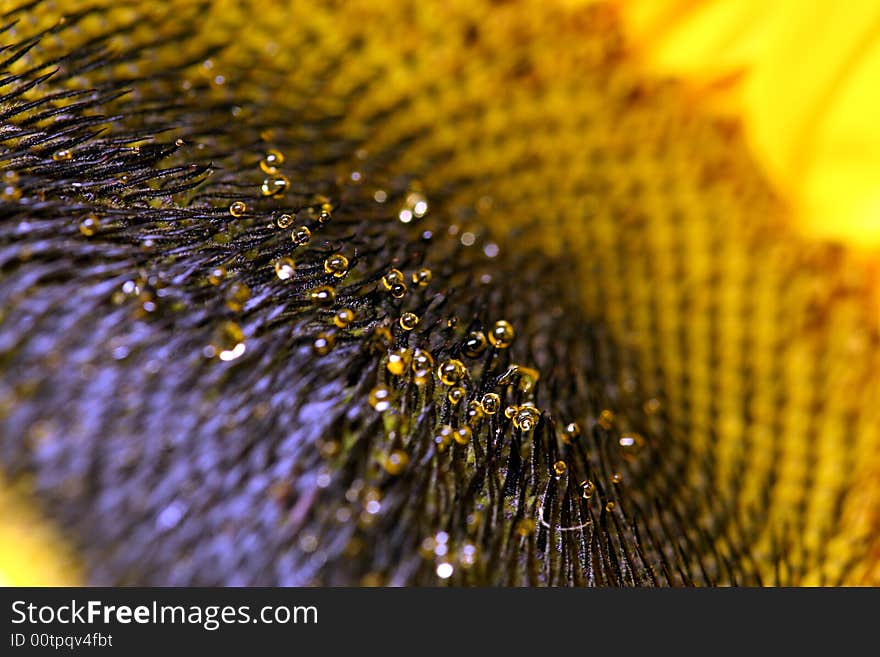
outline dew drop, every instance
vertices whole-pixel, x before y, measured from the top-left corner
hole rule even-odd
[[[444,385],[451,386],[455,385],[463,379],[467,372],[465,365],[459,360],[453,359],[442,362],[438,368],[438,377]]]
[[[312,345],[314,353],[320,356],[323,356],[329,353],[333,348],[335,344],[335,338],[332,333],[319,333],[316,337]]]
[[[354,319],[355,315],[351,309],[347,308],[341,308],[334,316],[333,323],[339,328],[345,328],[349,326]]]
[[[389,353],[386,368],[392,375],[400,376],[406,373],[412,360],[412,354],[407,348],[400,348],[394,350]]]
[[[92,214],[82,219],[79,225],[79,230],[82,235],[88,237],[92,237],[100,230],[101,224],[100,220],[97,215]]]
[[[393,450],[387,457],[384,462],[384,468],[390,475],[398,475],[404,470],[409,462],[409,458],[406,452],[402,450]]]
[[[243,216],[247,211],[247,206],[245,202],[239,200],[234,202],[230,204],[229,208],[229,212],[233,217],[238,218]]]
[[[324,263],[324,271],[327,273],[332,275],[337,278],[342,278],[347,274],[349,266],[349,261],[347,257],[340,253],[336,253],[329,256]]]
[[[468,334],[462,346],[462,353],[469,358],[477,358],[484,352],[488,344],[486,336],[482,331],[475,331]]]
[[[261,185],[260,192],[265,197],[277,197],[283,195],[288,189],[290,185],[290,179],[281,174],[275,174],[275,175],[265,178]]]
[[[499,395],[495,393],[486,393],[481,400],[481,405],[485,413],[489,415],[495,415],[500,409],[501,400]]]
[[[464,388],[460,386],[453,386],[448,390],[447,395],[447,399],[452,405],[456,405],[460,403],[466,396],[466,392]]]
[[[508,322],[504,320],[499,320],[494,325],[488,337],[493,346],[500,349],[508,348],[512,343],[515,337],[515,331],[512,325]]]
[[[270,148],[260,162],[260,167],[263,172],[267,174],[276,174],[278,171],[280,166],[284,164],[285,160],[285,156],[280,151]]]
[[[321,286],[310,291],[309,298],[312,304],[318,307],[327,307],[332,305],[336,299],[336,292],[331,286]]]
[[[289,280],[294,276],[295,270],[295,261],[291,258],[286,256],[277,260],[274,265],[274,269],[277,276],[280,280]]]
[[[300,226],[293,229],[291,233],[291,238],[294,243],[298,245],[306,245],[311,239],[312,235],[310,229],[305,226]]]
[[[377,412],[386,412],[391,406],[391,392],[387,387],[379,385],[372,389],[369,395],[369,403]]]
[[[411,312],[406,312],[401,315],[399,320],[399,324],[402,329],[406,331],[411,331],[415,329],[419,323],[420,319],[417,315]]]
[[[426,287],[432,281],[433,275],[432,271],[427,268],[422,268],[412,273],[411,279],[413,284],[419,287]]]

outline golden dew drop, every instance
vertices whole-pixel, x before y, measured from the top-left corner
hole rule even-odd
[[[460,386],[453,386],[448,390],[447,394],[447,398],[451,405],[457,405],[465,398],[466,392],[464,388]]]
[[[335,338],[332,333],[319,333],[315,339],[312,346],[314,353],[320,356],[323,356],[329,353],[333,348],[335,344]]]
[[[561,477],[563,475],[567,472],[567,465],[565,461],[559,460],[554,463],[553,468],[554,472],[557,477]]]
[[[589,480],[584,480],[580,485],[582,497],[585,499],[590,499],[594,494],[596,490],[596,486],[593,482]]]
[[[415,329],[418,325],[420,320],[418,316],[411,312],[404,312],[399,319],[399,324],[401,328],[405,331],[411,331]]]
[[[312,304],[318,307],[327,307],[332,305],[336,299],[336,292],[331,286],[321,286],[310,291],[309,298]]]
[[[416,348],[413,352],[411,367],[414,376],[414,380],[417,385],[426,385],[434,366],[434,360],[431,354],[426,350]]]
[[[514,426],[524,432],[528,432],[534,429],[540,418],[540,414],[538,410],[531,406],[526,406],[524,405],[519,407],[516,413],[513,417],[513,422]]]
[[[274,265],[274,269],[277,276],[280,280],[289,280],[294,276],[295,270],[295,263],[293,259],[285,256],[277,260]]]
[[[390,292],[391,296],[396,299],[402,299],[406,294],[408,289],[406,285],[402,283],[397,283],[391,286]]]
[[[245,303],[250,299],[251,295],[249,287],[245,284],[240,282],[235,282],[230,287],[226,295],[226,305],[235,312],[240,312],[243,308]]]
[[[396,376],[400,376],[406,373],[412,360],[412,354],[407,348],[399,348],[389,352],[386,367],[389,373]]]
[[[239,218],[245,215],[248,209],[245,201],[234,201],[234,202],[230,204],[229,209],[229,214],[235,218]]]
[[[331,274],[337,278],[342,278],[347,274],[349,266],[349,261],[347,257],[340,253],[335,253],[326,258],[324,265],[324,270],[327,274]]]
[[[575,422],[570,422],[563,428],[562,435],[562,439],[564,443],[569,444],[577,440],[581,434],[581,427]]]
[[[379,385],[372,389],[369,395],[369,403],[377,412],[384,412],[391,408],[391,392],[387,387]]]
[[[432,281],[433,275],[432,271],[427,268],[421,268],[412,274],[411,278],[413,285],[420,287],[426,287]]]
[[[310,229],[305,226],[300,226],[293,229],[291,233],[291,238],[294,244],[299,245],[304,245],[310,242],[312,235]]]
[[[409,462],[409,458],[406,452],[402,450],[393,450],[385,459],[384,464],[384,468],[390,475],[398,475],[404,470]]]
[[[381,281],[384,288],[390,291],[394,285],[404,283],[404,274],[398,269],[391,268],[382,278]]]
[[[500,410],[501,400],[499,395],[495,393],[487,393],[482,397],[481,404],[483,411],[488,415],[495,415]]]
[[[68,161],[72,159],[73,155],[71,150],[67,149],[61,149],[52,153],[52,160],[57,162],[62,161]]]
[[[225,279],[227,275],[227,271],[225,267],[219,266],[211,270],[208,276],[208,280],[210,284],[215,286],[219,286],[221,282]]]
[[[636,457],[641,451],[645,444],[645,440],[640,434],[633,432],[626,432],[620,435],[618,442],[621,450],[625,457],[630,458]]]
[[[454,431],[453,436],[454,441],[460,445],[466,445],[470,443],[472,436],[472,430],[467,426],[462,426]]]
[[[495,348],[503,349],[510,347],[515,337],[515,331],[512,325],[505,320],[499,320],[494,325],[489,333],[488,339]]]
[[[260,190],[263,197],[277,197],[283,195],[288,189],[290,185],[290,179],[281,174],[275,174],[264,179],[261,185]]]
[[[283,165],[285,161],[285,157],[282,152],[275,149],[271,149],[266,152],[259,165],[262,171],[267,174],[274,174],[278,173],[279,167]]]
[[[477,358],[484,352],[487,347],[487,339],[485,335],[482,331],[475,331],[468,334],[462,346],[462,353],[469,358]]]
[[[276,218],[276,223],[278,227],[282,229],[286,229],[290,227],[293,222],[293,218],[291,214],[283,213]]]
[[[349,308],[343,308],[338,310],[334,316],[333,321],[334,325],[340,328],[346,328],[351,324],[355,317],[354,312]]]
[[[96,215],[92,214],[82,219],[79,225],[79,231],[83,236],[90,237],[94,236],[100,229],[101,225],[100,219]]]
[[[450,359],[440,364],[437,371],[438,377],[443,384],[449,386],[453,386],[460,382],[465,376],[467,372],[465,365],[460,360],[454,359]]]

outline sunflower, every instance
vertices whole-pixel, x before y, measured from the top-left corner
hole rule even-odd
[[[866,247],[876,234],[873,129],[867,122],[873,68],[870,6],[796,14],[792,3],[491,2],[188,2],[155,5],[69,1],[12,5],[3,16],[0,247],[0,453],[7,480],[0,503],[11,521],[0,535],[0,570],[9,582],[204,585],[793,585],[877,583],[880,404],[876,259]]]

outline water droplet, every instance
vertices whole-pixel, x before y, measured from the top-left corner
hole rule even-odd
[[[278,171],[280,166],[284,164],[285,160],[285,156],[280,151],[270,148],[260,162],[260,167],[265,174],[276,174]]]
[[[495,393],[487,393],[482,397],[481,404],[484,412],[489,415],[495,415],[500,409],[501,400],[499,395]]]
[[[462,353],[469,358],[477,358],[484,352],[487,347],[487,339],[485,335],[482,331],[475,331],[468,334],[462,346]]]
[[[657,398],[652,398],[645,401],[643,407],[645,414],[649,415],[653,415],[659,412],[661,408],[661,403]]]
[[[524,432],[528,432],[535,428],[540,418],[540,413],[535,407],[523,405],[519,407],[513,418],[513,422],[514,426]]]
[[[567,465],[564,461],[560,460],[554,463],[553,468],[554,472],[558,478],[566,473],[567,469]]]
[[[460,445],[466,445],[470,443],[472,436],[472,432],[471,428],[465,425],[455,430],[453,434],[453,440]]]
[[[472,425],[476,425],[484,416],[484,412],[481,403],[475,400],[468,403],[468,407],[466,413],[467,422]]]
[[[397,283],[391,286],[390,292],[391,296],[396,299],[401,299],[406,295],[407,291],[407,286],[402,283]]]
[[[312,304],[319,307],[327,307],[332,305],[336,299],[336,292],[331,286],[321,286],[310,291],[309,297]]]
[[[369,403],[376,411],[381,412],[387,411],[391,406],[391,391],[386,387],[381,385],[372,389],[369,395]]]
[[[447,395],[447,399],[452,405],[456,405],[462,401],[466,397],[466,392],[464,388],[460,386],[454,386],[449,389]]]
[[[513,419],[516,414],[518,410],[518,407],[514,405],[508,405],[504,410],[504,415],[509,419]]]
[[[419,287],[426,287],[432,281],[433,275],[432,271],[427,268],[422,268],[412,273],[411,279],[413,284]]]
[[[611,501],[610,501],[606,503],[605,507],[608,512],[612,512],[616,507],[616,506],[615,502]]]
[[[67,161],[72,159],[73,155],[71,150],[67,149],[60,149],[52,154],[52,159],[57,162],[60,161]]]
[[[276,220],[277,226],[282,229],[286,229],[290,227],[293,222],[293,217],[289,214],[285,213],[278,216]]]
[[[488,336],[493,346],[500,349],[508,348],[512,343],[515,337],[515,331],[512,325],[508,322],[504,320],[499,320],[494,325]]]
[[[429,378],[434,365],[434,360],[431,354],[426,350],[416,348],[413,352],[411,368],[414,375],[414,380],[417,385],[425,385]]]
[[[608,409],[605,409],[600,412],[599,417],[597,421],[600,427],[606,430],[610,430],[613,426],[614,421],[615,417],[614,412]]]
[[[589,480],[584,480],[580,485],[582,492],[582,497],[585,499],[590,499],[596,490],[595,484]]]
[[[406,331],[410,331],[414,330],[419,323],[420,319],[417,315],[411,312],[406,312],[401,315],[399,320],[399,324],[402,329]]]
[[[220,359],[224,361],[231,361],[236,359],[245,353],[244,335],[240,327],[237,323],[230,321],[226,321],[221,323],[216,332],[213,342],[213,352],[217,354]]]
[[[466,367],[460,360],[454,359],[450,359],[440,364],[437,372],[439,378],[444,385],[451,386],[455,385],[463,379],[467,373]]]
[[[245,303],[249,300],[251,295],[249,287],[245,284],[240,282],[236,282],[231,285],[226,294],[226,305],[235,312],[240,312],[243,308]]]
[[[451,444],[455,430],[449,425],[442,425],[439,429],[434,439],[435,443],[441,451],[445,450]]]
[[[333,322],[339,328],[345,328],[351,324],[355,316],[354,312],[348,308],[342,308],[335,314]]]
[[[290,185],[290,179],[281,174],[275,174],[275,175],[265,178],[260,186],[261,194],[265,197],[277,197],[282,195],[286,192]]]
[[[335,338],[332,333],[319,333],[316,337],[313,343],[313,350],[318,356],[323,356],[329,353],[333,348],[335,344]]]
[[[391,268],[382,278],[381,281],[385,289],[390,291],[395,284],[403,283],[405,279],[403,273],[398,269]]]
[[[390,475],[398,475],[403,471],[409,462],[409,458],[406,452],[402,450],[393,450],[387,457],[384,462],[384,468]]]
[[[645,444],[645,440],[640,434],[633,432],[626,432],[621,435],[618,442],[625,457],[630,458],[636,457],[641,451]]]
[[[348,273],[349,261],[347,257],[340,253],[336,253],[329,256],[324,263],[324,268],[325,272],[332,275],[337,278],[342,278]]]
[[[562,439],[564,443],[569,444],[577,440],[581,434],[581,427],[575,422],[570,422],[563,428],[562,435]]]
[[[300,226],[293,229],[291,233],[291,238],[294,243],[298,245],[306,245],[311,239],[312,235],[310,229],[305,226]]]
[[[280,280],[289,280],[294,276],[295,270],[295,261],[291,258],[286,256],[277,260],[274,265],[274,269],[277,276]]]
[[[100,229],[101,223],[97,215],[92,214],[82,219],[79,225],[79,230],[82,235],[88,237],[94,236]]]
[[[616,472],[612,474],[611,479],[612,483],[616,485],[620,484],[623,480],[623,475],[618,472]]]
[[[388,355],[388,359],[386,364],[386,368],[392,375],[399,376],[405,374],[409,367],[412,359],[412,354],[407,348],[401,348],[391,351]]]
[[[225,278],[227,274],[227,270],[221,266],[213,268],[209,274],[208,279],[209,283],[217,287]]]
[[[238,218],[243,216],[247,211],[247,206],[245,202],[239,200],[234,202],[230,204],[229,208],[229,212],[233,217]]]

